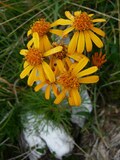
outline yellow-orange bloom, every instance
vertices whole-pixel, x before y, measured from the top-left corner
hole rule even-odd
[[[71,55],[72,54],[77,50],[78,53],[83,53],[83,52],[86,46],[87,53],[88,51],[89,53],[92,49],[92,41],[98,48],[102,48],[103,47],[103,43],[99,37],[97,35],[104,37],[105,35],[105,33],[100,29],[96,27],[95,27],[94,23],[99,22],[105,22],[105,19],[93,19],[93,14],[88,14],[85,12],[78,11],[74,12],[74,15],[73,15],[68,11],[66,11],[65,14],[68,19],[63,19],[61,18],[55,21],[52,25],[52,26],[63,25],[69,25],[69,27],[63,31],[63,36],[71,32],[71,31],[75,31],[72,33],[74,33],[70,42],[68,46],[68,51]]]
[[[99,69],[107,60],[106,59],[106,55],[104,53],[103,55],[101,51],[98,55],[98,52],[97,52],[93,55],[92,56],[92,64],[98,67]]]
[[[40,75],[43,80],[45,79],[44,75],[44,73],[50,82],[54,82],[54,75],[50,67],[46,62],[46,57],[50,56],[51,55],[61,51],[62,49],[62,47],[60,46],[58,46],[45,52],[43,48],[40,45],[39,37],[36,31],[33,36],[34,44],[33,42],[33,46],[31,49],[31,47],[27,49],[22,49],[20,52],[20,54],[24,56],[25,61],[24,64],[24,68],[20,75],[20,77],[21,79],[27,76],[28,76],[28,80],[27,82],[29,86],[32,86],[34,82],[35,82],[38,77],[38,75],[39,77]]]
[[[50,62],[51,66],[56,73],[58,71],[57,67],[58,68],[57,66],[59,65],[59,67],[62,62],[64,64],[66,69],[70,67],[72,63],[72,61],[76,61],[79,62],[82,58],[86,57],[85,55],[76,53],[76,52],[73,54],[72,55],[68,53],[68,46],[63,43],[58,43],[54,42],[52,45],[54,46],[52,47],[61,46],[62,46],[63,49],[59,52],[55,54],[50,57]]]
[[[61,36],[62,36],[62,31],[57,29],[51,29],[52,27],[52,25],[49,21],[48,23],[45,19],[42,19],[38,20],[35,22],[34,23],[28,31],[27,34],[27,36],[32,35],[32,36],[36,33],[38,33],[39,37],[39,39],[42,49],[43,47],[45,51],[49,50],[51,48],[51,44],[48,37],[48,34],[51,33]],[[33,41],[33,37],[28,43],[28,47],[32,46],[34,39]]]
[[[55,104],[59,104],[65,97],[66,96],[68,96],[68,100],[70,105],[73,106],[80,106],[81,102],[81,97],[79,91],[80,84],[96,83],[99,79],[100,78],[96,75],[90,75],[93,73],[97,71],[99,69],[95,66],[94,66],[84,70],[82,70],[87,64],[89,60],[87,59],[89,58],[83,57],[76,65],[75,63],[68,68],[70,69],[66,70],[66,69],[63,64],[64,63],[58,63],[58,67],[61,73],[59,76],[57,81],[58,83],[62,88],[62,89],[61,93],[57,96],[54,102]],[[88,76],[89,75],[91,76]]]
[[[45,94],[45,98],[48,99],[50,98],[50,92],[54,91],[53,92],[55,96],[57,96],[59,92],[58,93],[58,88],[57,88],[55,76],[53,72],[52,73],[54,77],[53,81],[51,82],[50,80],[46,79],[45,78],[42,82],[41,79],[40,80],[38,76],[38,80],[39,84],[37,84],[37,85],[34,89],[36,92],[43,88],[44,86]]]

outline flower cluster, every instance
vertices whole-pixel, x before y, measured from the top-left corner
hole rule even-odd
[[[80,106],[82,100],[81,99],[79,88],[80,88],[82,84],[97,83],[99,79],[99,75],[93,75],[104,62],[106,61],[104,56],[100,53],[100,57],[97,52],[92,58],[92,62],[93,66],[88,66],[89,58],[84,53],[91,52],[93,47],[93,43],[99,48],[103,48],[103,43],[99,36],[105,37],[105,33],[99,28],[95,27],[95,22],[105,22],[105,19],[93,19],[94,14],[87,14],[86,12],[76,11],[73,15],[68,11],[66,11],[65,14],[68,19],[61,18],[52,23],[49,22],[44,19],[40,19],[33,23],[32,27],[28,31],[27,36],[32,37],[27,44],[27,49],[21,49],[20,54],[24,56],[24,61],[23,70],[20,75],[21,79],[27,76],[28,78],[27,83],[30,87],[34,84],[35,88],[34,89],[36,92],[45,87],[45,98],[49,100],[51,93],[54,94],[55,99],[54,102],[56,104],[60,104],[65,97],[68,101],[69,105],[74,106]],[[60,40],[53,42],[51,40],[51,34],[55,34],[60,37]],[[64,30],[54,29],[54,27],[58,27],[62,25],[67,26]],[[68,44],[64,43],[64,39],[68,37],[70,39]]]

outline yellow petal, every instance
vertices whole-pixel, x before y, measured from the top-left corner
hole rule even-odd
[[[23,67],[24,68],[25,68],[30,64],[26,61],[25,61]]]
[[[68,56],[76,61],[79,61],[79,57],[80,58],[78,54],[77,53],[73,53],[75,54],[69,55]]]
[[[70,105],[70,106],[74,106],[75,105],[74,102],[73,98],[70,96],[68,97],[68,101]]]
[[[75,32],[71,40],[70,41],[69,45],[68,46],[68,52],[69,54],[73,54],[75,52],[78,41],[79,32]]]
[[[72,23],[72,21],[70,20],[68,20],[60,18],[60,19],[57,20],[51,24],[51,28],[52,27],[59,25],[71,25]]]
[[[32,86],[35,80],[36,74],[37,76],[37,72],[36,68],[33,68],[33,69],[30,74],[28,78],[28,81],[27,82],[29,86]]]
[[[62,61],[60,59],[56,61],[57,65],[58,68],[61,73],[65,72],[66,70],[64,66]]]
[[[28,36],[32,34],[32,30],[30,30],[32,29],[28,30],[27,35]]]
[[[42,65],[38,65],[40,66],[37,66],[38,75],[40,78],[40,79],[42,82],[45,81],[45,74],[43,70]]]
[[[90,14],[87,16],[91,17],[95,14]]]
[[[39,49],[39,44],[40,46],[39,41],[39,36],[37,32],[34,32],[33,35],[33,40],[35,48]]]
[[[98,48],[102,48],[103,47],[103,43],[100,39],[100,38],[95,35],[92,31],[88,31],[88,32],[90,36],[90,37],[95,44]]]
[[[85,40],[86,44],[86,48],[87,52],[90,52],[92,49],[92,42],[90,38],[90,36],[88,32],[89,31],[84,31]]]
[[[54,84],[52,84],[52,88],[53,92],[56,97],[58,96],[58,89],[56,85]]]
[[[81,98],[79,93],[78,90],[79,89],[72,89],[71,92],[71,98],[73,99],[75,107],[76,106],[80,106],[81,102]]]
[[[58,29],[50,29],[49,32],[55,34],[59,36],[62,36],[63,35],[63,31]]]
[[[70,105],[70,106],[74,106],[74,100],[71,93],[71,89],[69,92],[68,101]]]
[[[63,31],[63,36],[67,35],[67,34],[73,30],[74,30],[74,27],[69,27]]]
[[[84,34],[81,30],[79,36],[78,40],[77,51],[78,53],[82,53],[84,50],[85,43]]]
[[[99,76],[90,76],[82,78],[79,79],[79,83],[86,83],[84,84],[91,83],[95,83],[99,81]]]
[[[52,55],[58,52],[62,51],[63,46],[62,48],[62,46],[58,46],[54,48],[49,50],[50,51],[48,51],[44,53],[44,57]]]
[[[72,64],[71,59],[67,57],[66,56],[65,61],[67,64],[69,68],[70,68],[70,67]],[[71,56],[72,56],[72,55],[71,54]]]
[[[65,14],[67,18],[73,21],[74,21],[74,17],[69,11],[65,11]]]
[[[78,64],[74,67],[72,71],[74,75],[75,74],[76,74],[80,71],[85,67],[89,60],[87,57],[85,57],[81,59]]]
[[[69,55],[68,56],[76,61],[80,61],[82,58],[86,57],[86,56],[82,54],[78,54],[77,52],[73,53],[75,54]]]
[[[93,27],[90,29],[99,35],[103,37],[105,37],[105,32],[100,29],[96,27]]]
[[[40,36],[39,39],[39,48],[40,52],[44,53],[43,52],[45,51],[44,44],[44,38],[43,37],[45,36]]]
[[[49,64],[51,67],[52,68],[54,66],[56,59],[55,57],[51,56]]]
[[[28,49],[32,46],[33,42],[33,38],[27,43],[27,47]]]
[[[20,54],[25,56],[26,55],[27,55],[28,50],[26,49],[22,49],[21,51],[20,49]]]
[[[65,88],[56,98],[54,102],[56,104],[58,104],[65,98],[66,92]]]
[[[28,66],[21,72],[20,77],[22,79],[29,74],[29,73],[32,69],[34,67],[30,65]]]
[[[46,34],[45,36],[44,34],[43,39],[44,47],[45,51],[47,51],[51,48],[51,44]]]
[[[81,11],[75,11],[74,14],[75,16],[79,16],[81,13]]]
[[[50,92],[51,86],[49,84],[46,88],[45,93],[45,98],[48,100],[50,97]]]
[[[69,69],[69,71],[73,72],[73,71],[78,63],[76,62],[72,63],[72,64]],[[73,74],[76,75],[74,74],[78,74],[74,72]]]
[[[97,71],[99,69],[95,66],[93,66],[89,68],[84,70],[77,74],[77,77],[81,77],[84,76],[89,75]]]
[[[42,63],[43,69],[46,75],[50,82],[55,82],[55,77],[54,73],[50,67],[46,62],[44,62]]]
[[[36,91],[36,92],[40,90],[46,83],[47,82],[43,82],[39,84],[33,89]]]
[[[40,76],[36,76],[34,81],[38,83],[42,82]]]
[[[106,22],[106,20],[104,19],[94,19],[92,20],[93,24],[95,22]]]

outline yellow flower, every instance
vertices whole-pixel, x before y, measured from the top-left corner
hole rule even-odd
[[[48,78],[50,82],[53,82],[54,80],[54,75],[49,65],[45,62],[46,58],[47,57],[51,55],[61,51],[62,49],[62,47],[60,46],[58,46],[45,52],[41,46],[40,45],[39,37],[37,33],[35,32],[33,36],[34,44],[32,48],[24,49],[21,50],[20,53],[22,55],[25,57],[24,68],[20,75],[20,77],[21,79],[27,76],[28,74],[28,80],[27,82],[29,86],[32,86],[33,84],[36,80],[38,76],[42,76],[40,77],[44,80],[45,79],[44,74],[44,72],[47,78]]]
[[[37,32],[39,36],[39,40],[41,45],[41,47],[43,47],[45,51],[49,50],[51,48],[51,44],[49,40],[47,35],[48,33],[52,33],[57,35],[62,36],[62,31],[57,29],[50,29],[52,28],[52,24],[48,22],[44,19],[41,19],[35,22],[34,23],[31,28],[31,29],[28,30],[27,35],[27,36],[32,35],[32,36]],[[28,49],[31,45],[32,46],[34,39],[33,41],[33,37],[28,43],[27,46],[28,44]]]
[[[74,53],[76,49],[78,53],[83,53],[83,52],[86,46],[87,53],[88,51],[89,53],[92,49],[92,41],[98,48],[102,48],[103,47],[103,43],[100,39],[96,34],[103,37],[105,36],[105,33],[100,29],[94,26],[94,23],[99,22],[105,22],[105,19],[93,19],[93,14],[88,14],[85,12],[78,11],[74,12],[74,15],[73,15],[68,11],[66,11],[65,14],[68,19],[63,19],[61,18],[55,21],[52,25],[52,26],[63,25],[69,25],[69,27],[63,31],[63,36],[71,32],[71,31],[75,31],[72,33],[74,33],[70,42],[68,46],[68,52],[72,54],[73,53]]]
[[[56,83],[56,79],[54,74],[53,71],[51,71],[53,76],[54,77],[52,81],[51,81],[45,77],[46,78],[42,81],[41,82],[41,78],[38,77],[38,80],[39,84],[37,84],[37,85],[34,89],[36,92],[43,88],[44,86],[45,88],[45,98],[48,99],[50,98],[50,92],[53,91],[54,95],[57,96],[59,92],[58,93],[58,89]]]
[[[104,53],[103,55],[101,51],[99,55],[97,51],[93,56],[92,54],[92,64],[98,67],[99,69],[107,60],[106,59],[106,55]]]
[[[73,54],[72,55],[68,53],[68,46],[63,43],[58,43],[54,42],[52,45],[54,46],[52,47],[61,46],[62,46],[63,49],[59,52],[51,56],[50,59],[51,69],[52,67],[55,72],[59,71],[58,70],[58,66],[57,68],[58,64],[60,66],[62,62],[65,66],[66,68],[66,69],[70,67],[72,63],[71,59],[75,61],[80,61],[83,57],[87,57],[85,55],[76,53],[76,52]]]
[[[56,98],[54,102],[55,104],[59,104],[65,97],[66,96],[68,96],[68,100],[70,105],[73,106],[80,106],[81,102],[81,97],[79,91],[80,84],[96,83],[99,79],[100,78],[96,75],[87,76],[97,71],[99,69],[95,66],[91,67],[82,71],[82,70],[87,64],[89,60],[87,59],[89,58],[83,57],[79,62],[79,63],[71,65],[69,69],[67,71],[66,69],[62,63],[61,64],[59,67],[59,69],[61,73],[57,80],[58,84],[62,87],[62,91],[61,92]]]

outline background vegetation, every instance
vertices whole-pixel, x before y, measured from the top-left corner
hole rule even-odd
[[[1,0],[0,3],[0,160],[24,159],[24,152],[19,143],[20,135],[22,128],[21,119],[21,115],[28,110],[37,110],[41,105],[45,104],[44,97],[41,102],[39,99],[40,93],[34,94],[33,90],[26,85],[26,79],[22,80],[19,79],[19,75],[22,69],[22,58],[19,54],[20,49],[25,47],[27,42],[26,33],[33,21],[41,17],[46,17],[47,20],[51,22],[55,20],[60,17],[64,17],[64,11],[68,10],[73,11],[79,10],[95,13],[96,16],[106,18],[106,23],[102,27],[106,34],[104,41],[104,46],[101,51],[106,54],[107,61],[101,69],[100,72],[100,80],[98,84],[89,87],[89,91],[93,104],[94,108],[91,114],[87,119],[86,123],[84,127],[81,131],[77,128],[80,132],[76,135],[72,130],[72,133],[75,138],[76,142],[76,146],[71,156],[67,157],[66,159],[83,159],[93,151],[91,149],[94,144],[90,141],[96,142],[96,139],[102,140],[102,142],[108,146],[109,142],[106,142],[106,137],[112,136],[108,134],[110,129],[113,129],[112,135],[117,129],[117,132],[120,131],[119,124],[120,124],[120,120],[119,116],[120,112],[120,4],[119,0],[111,1],[113,0],[94,0],[90,1],[86,0],[40,0]],[[59,109],[56,109],[56,111],[51,118],[52,120],[62,124],[66,127],[70,126],[69,121],[70,116],[68,111],[62,110],[60,114]],[[47,109],[44,107],[39,109],[40,113],[46,113],[48,119],[49,119],[53,109],[56,106],[52,106],[52,108]],[[55,158],[48,152],[48,154],[42,158],[47,160]],[[111,152],[110,158],[118,151],[114,149],[114,152]],[[113,150],[110,147],[109,150]]]

